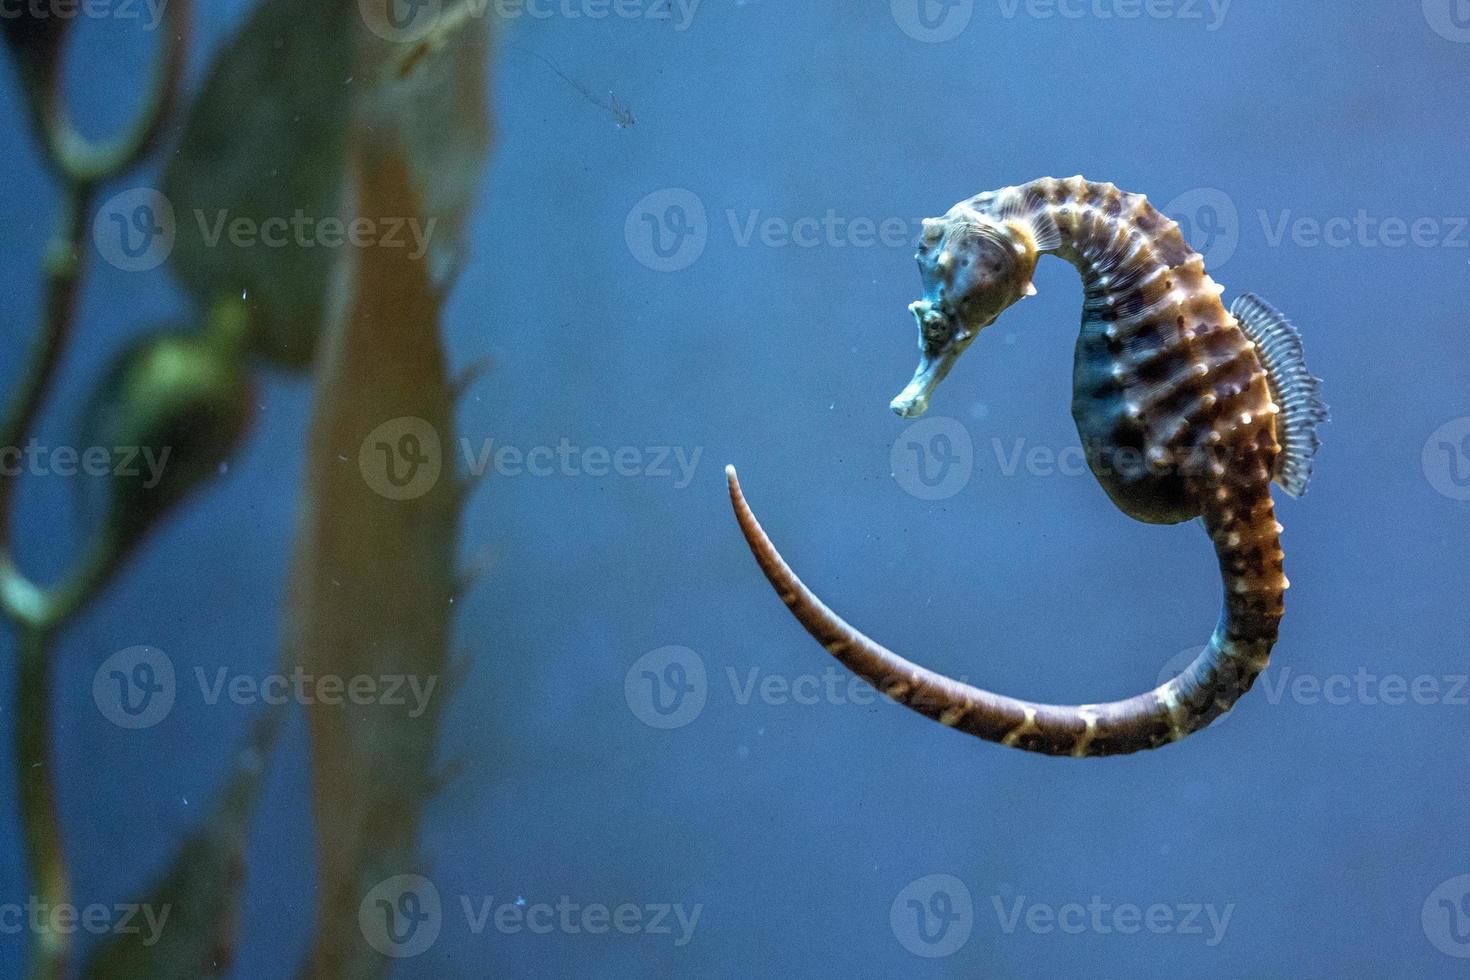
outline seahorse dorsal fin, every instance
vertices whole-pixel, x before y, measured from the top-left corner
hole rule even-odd
[[[1304,493],[1311,475],[1313,458],[1320,445],[1315,428],[1329,418],[1327,406],[1320,399],[1320,380],[1307,371],[1300,334],[1286,316],[1255,294],[1245,293],[1233,301],[1230,310],[1243,331],[1256,346],[1256,352],[1266,372],[1273,399],[1278,406],[1277,437],[1282,449],[1275,466],[1274,480],[1291,496],[1298,497]]]

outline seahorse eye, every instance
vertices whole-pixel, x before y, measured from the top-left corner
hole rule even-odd
[[[1002,242],[987,236],[971,235],[962,242],[950,246],[962,255],[948,285],[951,304],[975,328],[989,323],[1017,297],[1018,264],[1011,250]]]

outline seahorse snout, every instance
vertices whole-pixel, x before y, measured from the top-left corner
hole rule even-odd
[[[890,408],[900,417],[906,419],[914,419],[920,417],[927,411],[929,397],[916,391],[915,385],[911,383],[908,387],[891,401]]]
[[[913,302],[909,307],[918,325],[920,340],[920,361],[910,382],[890,404],[893,412],[906,419],[918,418],[926,411],[933,391],[949,372],[958,357],[973,339],[974,334],[947,314],[940,304],[928,299]]]
[[[918,418],[926,412],[932,392],[950,371],[959,354],[967,344],[951,344],[936,354],[926,352],[921,355],[920,361],[911,380],[899,395],[892,400],[890,406],[895,413],[906,419]]]

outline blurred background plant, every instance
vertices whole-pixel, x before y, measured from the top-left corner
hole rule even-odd
[[[32,434],[67,351],[91,239],[113,234],[123,264],[165,244],[164,259],[194,305],[183,326],[161,326],[118,354],[82,409],[82,445],[142,451],[163,464],[156,474],[111,477],[87,544],[56,583],[35,582],[14,561],[16,467],[0,467],[0,606],[14,633],[16,786],[32,900],[49,909],[74,906],[58,809],[49,677],[63,628],[116,575],[154,527],[221,476],[250,429],[256,372],[273,369],[310,379],[315,392],[284,631],[281,666],[340,676],[397,674],[441,678],[452,672],[449,655],[458,521],[467,486],[451,472],[409,497],[380,492],[358,462],[369,435],[395,420],[414,419],[451,444],[456,387],[447,376],[438,311],[462,261],[462,228],[491,140],[485,94],[490,47],[486,21],[465,4],[442,8],[430,29],[410,37],[376,29],[356,0],[264,0],[215,56],[197,95],[183,91],[193,9],[190,0],[169,0],[162,8],[154,70],[131,127],[103,143],[81,136],[67,113],[63,68],[71,18],[34,4],[0,21],[34,131],[64,201],[44,262],[45,296],[33,350],[0,421],[0,450],[16,453]],[[393,961],[362,941],[357,913],[367,891],[387,877],[416,870],[419,814],[436,787],[435,746],[445,684],[427,710],[412,718],[383,706],[307,706],[319,866],[316,923],[302,976],[383,976]],[[43,924],[29,931],[28,970],[36,978],[89,977],[197,977],[224,971],[235,945],[235,909],[245,873],[242,842],[283,709],[264,709],[209,812],[143,899],[170,914],[161,935],[112,934],[81,955],[68,931]],[[296,217],[426,229],[422,251],[379,237],[328,250],[298,240],[275,248],[208,230],[214,214],[255,227]],[[160,188],[120,193],[98,209],[99,192],[165,149],[170,149]]]

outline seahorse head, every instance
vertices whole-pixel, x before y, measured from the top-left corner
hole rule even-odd
[[[1031,283],[1038,256],[1037,244],[1023,223],[999,220],[975,211],[967,202],[958,205],[942,218],[925,220],[917,257],[925,296],[908,307],[918,323],[920,362],[909,384],[891,403],[892,410],[906,419],[924,414],[931,394],[983,328],[991,324],[1009,305],[1036,292]]]

